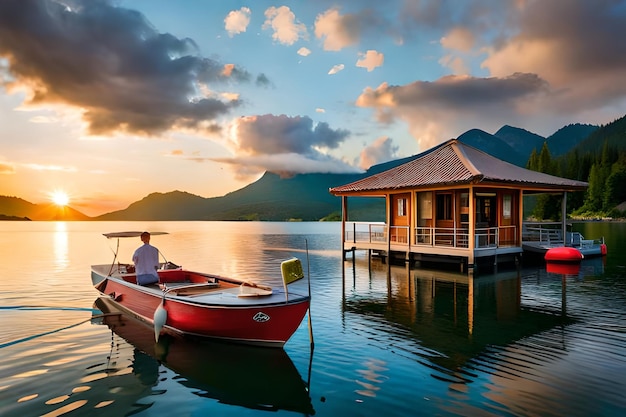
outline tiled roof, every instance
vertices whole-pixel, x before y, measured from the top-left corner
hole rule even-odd
[[[525,169],[501,160],[457,140],[452,139],[426,152],[421,156],[409,162],[391,169],[346,185],[331,188],[330,192],[337,195],[413,188],[431,186],[467,184],[471,183],[500,184],[504,183],[518,186],[522,188],[545,189],[565,191],[583,190],[587,187],[587,183],[554,176]]]

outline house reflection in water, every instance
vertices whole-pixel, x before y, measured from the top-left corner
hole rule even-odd
[[[565,295],[563,294],[560,311],[546,310],[536,306],[526,307],[522,304],[522,277],[519,270],[476,278],[471,274],[454,273],[438,270],[412,269],[407,267],[385,265],[374,259],[369,266],[369,279],[365,280],[354,272],[351,291],[344,291],[344,311],[346,315],[356,314],[383,325],[381,330],[402,338],[389,343],[416,342],[430,353],[426,355],[430,362],[446,370],[454,372],[485,352],[488,347],[494,345],[504,346],[571,321],[565,314]],[[349,278],[345,277],[344,285],[349,285]]]

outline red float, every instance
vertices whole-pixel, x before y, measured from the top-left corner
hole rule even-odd
[[[550,273],[568,275],[578,275],[580,271],[580,263],[547,262],[546,267],[547,272]]]
[[[601,254],[602,256],[606,256],[607,254],[607,248],[606,244],[602,243],[600,246]]]
[[[584,257],[582,253],[577,249],[572,247],[555,247],[548,250],[545,255],[544,259],[549,262],[580,262]]]

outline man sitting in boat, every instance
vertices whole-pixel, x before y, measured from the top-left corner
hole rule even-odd
[[[147,285],[159,282],[157,270],[159,266],[159,253],[158,249],[150,244],[150,232],[143,232],[141,235],[141,239],[144,244],[135,250],[132,259],[135,265],[137,283],[140,285]]]

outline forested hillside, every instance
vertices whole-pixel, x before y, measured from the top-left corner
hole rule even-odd
[[[562,156],[553,158],[546,142],[540,151],[534,150],[528,160],[527,168],[559,176],[588,182],[589,186],[586,192],[572,193],[568,198],[568,212],[574,217],[592,218],[605,217],[625,217],[626,214],[617,206],[626,201],[626,116],[609,124],[602,126],[598,129],[590,129],[592,133],[571,150]],[[533,215],[539,219],[558,219],[560,215],[560,198],[555,196],[542,196],[537,199],[537,203]]]

